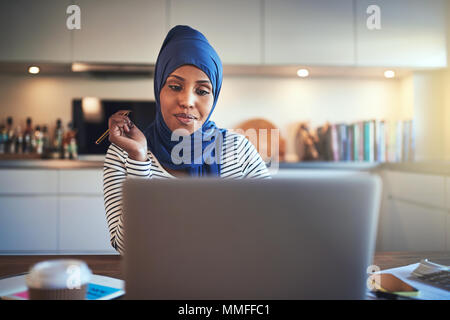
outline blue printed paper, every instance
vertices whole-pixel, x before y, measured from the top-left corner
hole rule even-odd
[[[88,285],[86,297],[87,300],[97,300],[121,290],[121,289],[104,286],[92,283],[89,283]]]

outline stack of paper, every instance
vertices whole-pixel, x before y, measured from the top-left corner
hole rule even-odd
[[[431,262],[425,259],[418,263],[396,268],[383,270],[379,273],[390,273],[414,287],[418,289],[419,293],[413,298],[425,300],[450,300],[450,291],[443,289],[421,280],[417,277],[421,275],[437,271],[448,268]],[[374,298],[376,295],[368,291],[367,295],[369,299]]]

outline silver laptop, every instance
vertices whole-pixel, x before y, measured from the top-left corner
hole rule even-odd
[[[376,176],[365,174],[329,176],[323,175],[318,177],[294,178],[278,178],[263,181],[251,180],[196,179],[158,180],[127,179],[124,185],[124,214],[125,236],[124,272],[126,284],[126,299],[181,299],[185,300],[240,299],[364,299],[366,291],[367,269],[373,257],[381,192],[381,180]]]

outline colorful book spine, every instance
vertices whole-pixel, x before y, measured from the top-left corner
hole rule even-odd
[[[348,154],[347,143],[348,139],[347,132],[347,127],[345,124],[341,124],[337,126],[338,130],[339,146],[339,159],[340,161],[347,160],[348,158]]]
[[[359,158],[359,152],[360,138],[359,125],[356,123],[351,126],[353,130],[353,159],[354,161],[358,161],[362,160]]]
[[[385,123],[386,122],[377,120],[375,123],[375,161],[378,162],[385,162],[386,160],[386,146],[385,135],[386,137],[385,130]]]
[[[330,130],[331,128],[331,142],[333,158],[333,161],[339,161],[339,147],[338,134],[336,125],[331,125]]]
[[[347,133],[347,144],[346,148],[347,152],[347,156],[345,160],[350,161],[354,161],[354,153],[353,144],[354,146],[353,139],[354,139],[353,132],[353,127],[352,125],[348,125],[347,127],[346,125]]]
[[[359,145],[359,161],[364,161],[364,126],[364,122],[359,122],[358,125],[360,134]]]
[[[372,162],[375,160],[374,153],[375,148],[374,129],[374,121],[365,121],[364,124],[364,161]]]

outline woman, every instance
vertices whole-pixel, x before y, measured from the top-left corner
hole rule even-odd
[[[123,253],[122,193],[121,186],[126,177],[167,179],[186,176],[196,177],[203,176],[216,176],[224,178],[270,178],[267,168],[254,147],[244,136],[219,128],[209,119],[217,102],[222,82],[222,64],[216,52],[201,33],[187,26],[176,26],[170,30],[164,41],[156,63],[154,78],[154,89],[157,109],[155,121],[142,133],[120,110],[109,118],[109,139],[111,144],[107,152],[104,164],[104,199],[106,214],[112,245],[118,252]]]

